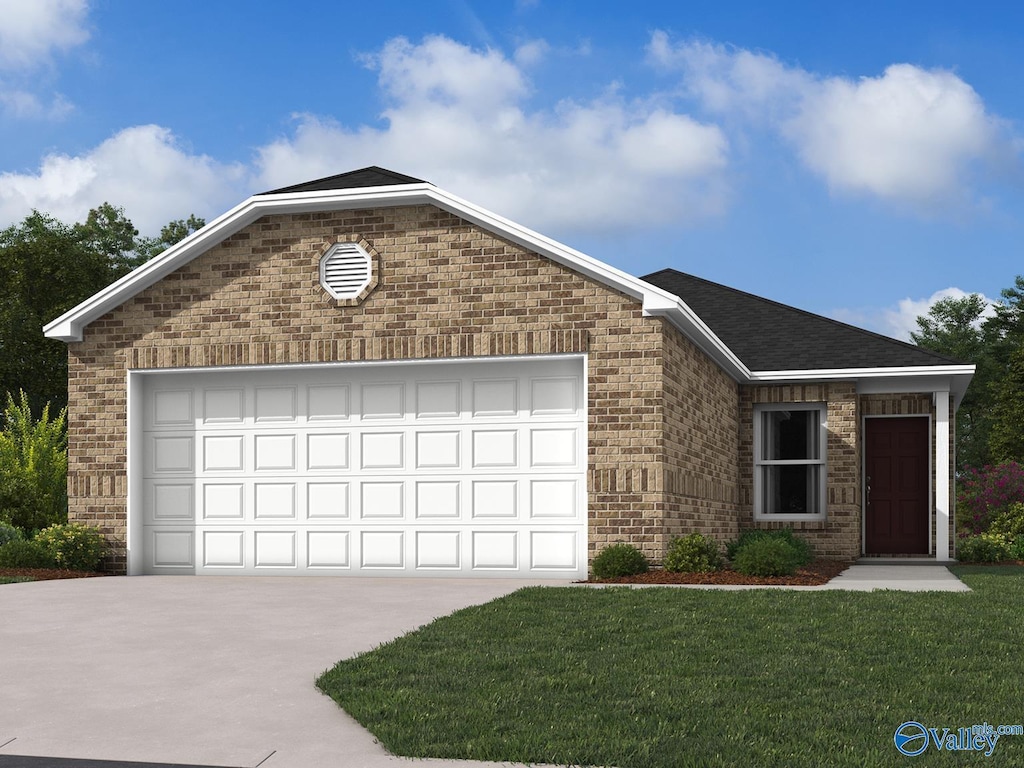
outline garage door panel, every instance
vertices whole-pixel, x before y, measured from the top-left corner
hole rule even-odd
[[[350,518],[349,505],[350,484],[343,482],[321,482],[317,481],[306,483],[307,498],[306,515],[307,519],[316,521],[325,520],[338,520]]]
[[[306,387],[307,399],[306,417],[309,422],[348,422],[350,417],[350,387],[342,385],[315,385]]]
[[[201,519],[205,521],[223,520],[234,521],[241,521],[245,519],[245,484],[238,482],[230,483],[202,483],[201,512]]]
[[[414,411],[417,419],[423,420],[440,419],[454,419],[459,417],[461,412],[461,381],[426,381],[416,383],[416,405]]]
[[[504,467],[515,469],[518,465],[518,429],[473,429],[472,434],[472,469]]]
[[[433,480],[429,481],[415,481],[416,490],[414,515],[417,520],[437,520],[448,521],[460,519],[462,483],[458,480]]]
[[[256,423],[294,423],[297,418],[297,393],[295,387],[255,387],[255,408],[254,419]]]
[[[242,472],[245,468],[245,437],[239,434],[225,435],[204,435],[202,442],[202,460],[199,464],[205,472]]]
[[[201,529],[199,538],[200,550],[199,562],[203,568],[220,568],[241,569],[245,567],[245,555],[246,533],[245,529]]]
[[[359,556],[360,566],[364,569],[403,569],[405,565],[405,530],[364,530],[360,532],[359,540]]]
[[[406,412],[404,383],[366,383],[360,388],[361,402],[360,417],[365,421],[403,420]]]
[[[194,521],[194,506],[195,490],[194,483],[187,481],[150,481],[146,482],[146,497],[149,501],[146,507],[148,513],[147,523],[163,523],[172,524]]]
[[[172,572],[191,571],[195,566],[195,529],[159,529],[151,530],[147,539],[147,553],[151,559],[148,564],[153,569],[165,569]]]
[[[350,465],[349,455],[350,437],[349,433],[341,433],[308,434],[307,439],[305,467],[309,471],[325,470],[334,471],[348,470]]]
[[[351,532],[346,530],[335,530],[310,530],[306,532],[306,541],[307,545],[305,562],[308,569],[319,569],[349,570],[351,566],[350,547]]]
[[[254,565],[257,569],[276,568],[284,568],[295,569],[299,563],[297,550],[298,536],[296,531],[268,530],[257,530],[253,532],[254,554]]]
[[[172,427],[177,426],[190,427],[194,425],[193,390],[189,389],[175,389],[161,390],[154,393],[151,407],[147,409],[149,426],[157,426]]]
[[[585,406],[581,358],[380,366],[158,374],[144,377],[143,535],[145,568],[152,573],[330,573],[360,575],[584,575],[586,566]]]
[[[415,547],[414,556],[417,570],[459,570],[461,566],[462,555],[461,550],[461,532],[457,530],[416,530],[413,539]]]
[[[517,570],[519,565],[519,530],[475,530],[471,532],[472,561],[474,570]]]
[[[232,388],[230,389],[205,389],[203,399],[203,423],[208,425],[225,424],[239,424],[243,422],[245,415],[245,390],[241,388]]]

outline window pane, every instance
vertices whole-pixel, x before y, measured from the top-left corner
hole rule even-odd
[[[820,416],[818,410],[777,410],[762,412],[761,460],[803,460],[820,458],[820,437],[819,422]]]
[[[767,514],[776,514],[797,515],[801,514],[814,515],[820,513],[820,483],[822,475],[820,465],[786,465],[760,467],[761,473],[763,512]]]

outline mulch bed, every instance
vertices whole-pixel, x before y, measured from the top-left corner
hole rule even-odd
[[[645,573],[616,579],[590,579],[588,583],[617,584],[692,584],[715,585],[760,585],[813,586],[825,584],[850,566],[851,562],[832,560],[816,560],[806,566],[799,568],[793,576],[769,577],[746,576],[731,570],[725,570],[707,573],[674,573],[662,570],[651,570]]]
[[[106,575],[102,573],[59,569],[26,568],[0,568],[0,577],[26,577],[35,580],[44,580],[97,577]]]

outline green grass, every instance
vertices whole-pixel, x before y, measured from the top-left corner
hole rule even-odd
[[[15,583],[20,583],[34,581],[34,579],[30,577],[12,576],[0,576],[0,585],[4,584]]]
[[[939,728],[1024,722],[1022,655],[1024,647],[1024,569],[1015,567],[960,567],[955,570],[975,591],[968,593],[713,591],[681,589],[528,588],[487,604],[465,609],[325,672],[317,684],[368,729],[393,753],[409,756],[653,768],[659,766],[850,766],[991,764],[1024,766],[1024,737],[1002,737],[991,759],[975,753],[928,752],[914,759],[901,756],[892,744],[895,728],[908,719]]]

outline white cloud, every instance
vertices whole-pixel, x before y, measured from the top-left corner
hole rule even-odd
[[[909,297],[900,300],[895,307],[852,309],[839,309],[831,314],[835,319],[880,333],[887,336],[909,342],[911,332],[918,332],[917,318],[928,314],[932,306],[941,299],[950,298],[959,299],[971,294],[955,286],[934,292],[930,297],[914,299]],[[994,316],[993,301],[981,294],[982,299],[989,305],[981,317]]]
[[[88,7],[86,0],[0,0],[0,68],[11,69],[27,69],[46,62],[53,51],[67,50],[85,42],[89,36],[85,23]]]
[[[60,94],[55,95],[49,104],[44,103],[36,95],[26,91],[17,89],[6,90],[2,81],[0,81],[0,111],[19,119],[38,119],[59,120],[64,118],[74,111],[74,106]]]
[[[262,186],[272,188],[365,165],[380,165],[424,178],[455,193],[538,228],[556,231],[597,231],[690,221],[721,212],[727,193],[722,173],[727,165],[728,143],[720,128],[645,102],[628,102],[613,94],[584,103],[563,101],[553,109],[528,110],[524,105],[531,87],[519,64],[493,49],[475,50],[444,37],[428,37],[418,45],[400,37],[389,41],[379,53],[364,60],[379,72],[379,82],[389,106],[382,115],[387,127],[352,127],[312,115],[299,115],[294,133],[260,149],[259,160]]]
[[[975,170],[1004,158],[1014,159],[1017,154],[1003,120],[988,113],[979,94],[953,72],[940,69],[927,70],[910,64],[891,64],[880,77],[828,77],[785,65],[771,55],[696,41],[673,45],[665,33],[655,32],[648,47],[648,60],[664,70],[682,72],[682,89],[712,113],[765,126],[792,144],[805,166],[823,178],[834,192],[865,194],[929,213],[969,201]]]
[[[106,201],[124,208],[127,215],[143,234],[156,234],[162,225],[173,219],[187,217],[190,213],[210,217],[218,215],[250,193],[242,167],[220,164],[207,156],[192,154],[183,148],[168,129],[153,124],[124,129],[90,151],[79,156],[49,155],[42,162],[37,174],[0,173],[0,226],[19,221],[34,208],[48,213],[65,222],[84,221],[88,210]]]

